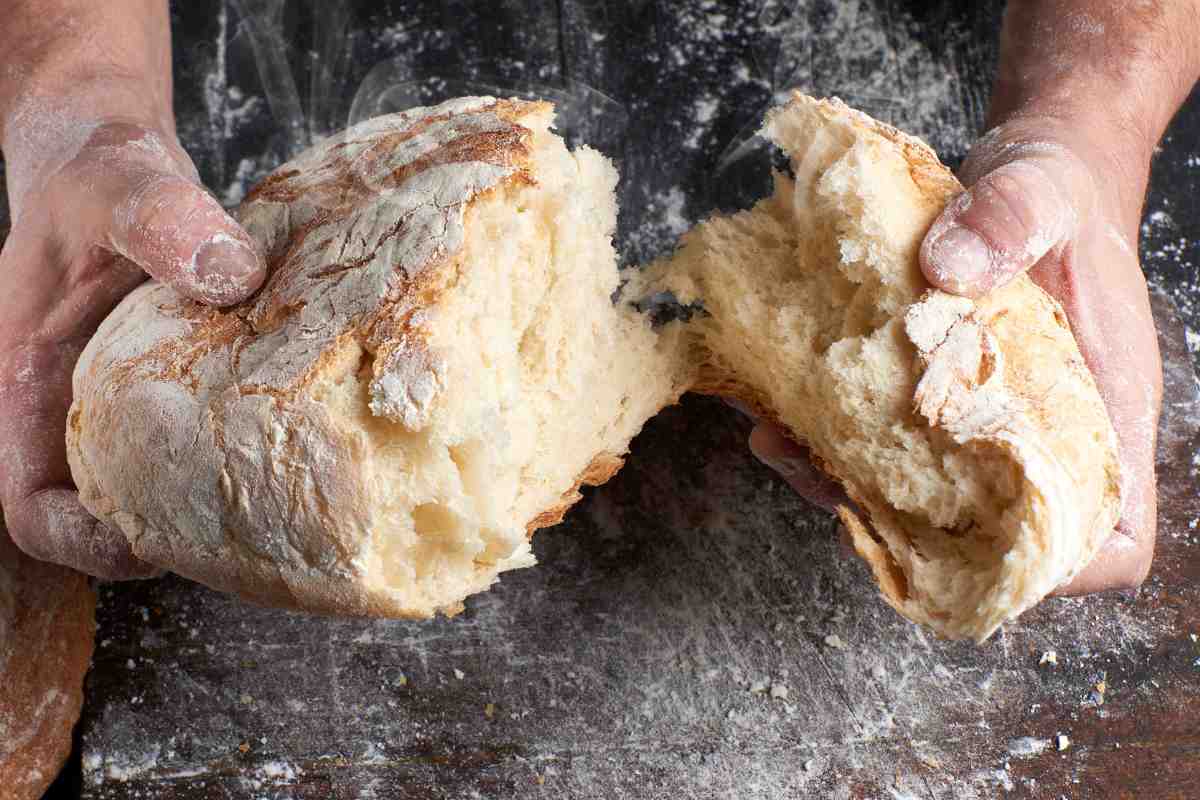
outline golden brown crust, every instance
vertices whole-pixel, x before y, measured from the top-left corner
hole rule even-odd
[[[72,731],[81,711],[83,682],[93,650],[95,595],[86,577],[68,569],[32,560],[17,549],[0,522],[0,788],[0,794],[11,800],[38,800],[64,764],[72,749]]]
[[[560,503],[540,513],[526,525],[526,533],[530,538],[537,530],[559,524],[572,506],[582,498],[580,488],[585,485],[598,486],[602,485],[612,478],[624,466],[624,459],[616,454],[606,452],[598,454],[580,475],[574,485],[563,494]]]
[[[838,98],[812,99],[797,91],[792,91],[793,100],[811,104],[829,122],[847,121],[861,130],[873,133],[896,145],[908,165],[909,174],[917,188],[933,202],[943,205],[948,198],[962,191],[962,187],[958,180],[942,163],[931,147],[922,141],[847,105]]]

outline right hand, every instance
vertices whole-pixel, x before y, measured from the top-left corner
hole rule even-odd
[[[1161,397],[1161,366],[1146,286],[1135,247],[1153,140],[1128,141],[1115,131],[1094,143],[1086,133],[1104,129],[1086,120],[1067,121],[1027,114],[998,125],[974,147],[961,173],[968,190],[949,204],[930,229],[921,252],[921,266],[932,287],[975,298],[1025,273],[1063,305],[1084,360],[1091,370],[1117,435],[1124,505],[1120,521],[1090,564],[1056,594],[1079,594],[1140,585],[1150,569],[1156,535],[1155,440]],[[770,426],[758,425],[751,437],[751,448],[759,458],[777,470],[802,496],[825,508],[839,504],[836,488],[809,462],[807,451]],[[1101,107],[1099,97],[1087,106]]]
[[[72,376],[75,363],[94,330],[119,301],[150,275],[189,298],[218,307],[235,303],[255,292],[265,279],[266,269],[249,236],[200,185],[197,171],[168,125],[148,125],[119,120],[77,123],[64,137],[62,129],[7,131],[5,154],[14,226],[0,254],[0,505],[13,540],[26,554],[111,580],[151,576],[159,571],[134,556],[124,536],[92,518],[79,503],[65,455],[65,425],[72,398]]]

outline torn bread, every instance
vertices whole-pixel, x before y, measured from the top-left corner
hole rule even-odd
[[[205,309],[152,282],[131,294],[101,326],[77,365],[68,430],[69,461],[85,507],[125,534],[138,558],[261,603],[332,613],[416,617],[459,610],[464,598],[489,587],[504,570],[531,565],[530,533],[559,521],[584,484],[601,484],[619,468],[630,441],[648,417],[679,396],[684,388],[646,319],[611,302],[619,281],[613,247],[616,172],[606,159],[586,147],[570,153],[552,132],[550,104],[475,98],[373,119],[321,143],[269,176],[249,196],[237,216],[267,256],[271,276],[258,296],[231,310]]]
[[[1023,277],[980,303],[931,291],[917,268],[917,246],[932,220],[960,187],[927,147],[840,105],[799,96],[769,116],[766,133],[791,155],[794,175],[778,177],[776,193],[748,212],[710,220],[685,236],[679,252],[632,277],[624,297],[633,301],[667,290],[705,312],[653,330],[631,302],[612,303],[617,276],[612,246],[615,172],[604,158],[585,148],[570,154],[551,132],[548,105],[472,98],[368,121],[316,147],[264,180],[243,205],[239,218],[267,253],[271,275],[260,295],[232,310],[205,309],[151,283],[133,294],[106,320],[78,363],[68,435],[68,457],[86,507],[125,535],[143,560],[260,602],[338,613],[420,616],[454,609],[505,570],[530,564],[529,533],[559,520],[582,484],[611,476],[643,422],[687,389],[740,397],[805,443],[857,504],[840,512],[894,608],[946,636],[982,639],[1081,569],[1113,526],[1119,509],[1115,436],[1058,305]]]
[[[80,715],[84,680],[93,650],[95,596],[86,576],[68,569],[30,559],[17,548],[0,521],[0,788],[0,795],[11,800],[38,800],[58,775],[71,752],[74,726]]]
[[[679,251],[638,275],[635,296],[667,291],[706,310],[689,322],[690,360],[698,368],[693,390],[738,397],[809,446],[817,463],[844,486],[855,506],[838,509],[860,555],[869,563],[887,601],[901,614],[946,636],[981,640],[1077,574],[1112,531],[1121,511],[1115,432],[1059,305],[1023,275],[979,302],[931,290],[920,272],[917,250],[930,224],[961,187],[925,144],[833,101],[820,101],[799,95],[769,114],[763,133],[790,156],[792,176],[777,176],[775,194],[744,213],[710,219],[685,235]]]

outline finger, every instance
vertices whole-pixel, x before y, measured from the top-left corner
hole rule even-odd
[[[1090,563],[1073,579],[1056,590],[1054,594],[1060,596],[1078,596],[1111,589],[1132,589],[1140,585],[1148,575],[1153,559],[1155,539],[1153,535],[1139,535],[1123,520]]]
[[[1074,595],[1114,588],[1134,588],[1141,584],[1149,572],[1156,544],[1157,505],[1154,453],[1160,394],[1155,374],[1144,374],[1143,370],[1158,362],[1158,354],[1151,346],[1154,334],[1152,330],[1138,334],[1135,326],[1118,326],[1132,351],[1115,355],[1111,349],[1097,353],[1092,359],[1097,380],[1117,433],[1121,472],[1122,511],[1120,521],[1092,562],[1070,582],[1058,590],[1057,594]],[[1111,324],[1122,321],[1118,313],[1109,319]]]
[[[65,453],[65,426],[71,398],[71,374],[83,341],[62,344],[26,345],[0,355],[0,501],[11,536],[18,546],[31,556],[67,566],[104,578],[144,577],[158,571],[134,557],[126,538],[92,519],[80,503],[72,485]]]
[[[111,529],[91,516],[79,501],[77,493],[70,488],[50,488],[4,506],[4,518],[11,537],[18,547],[31,557],[61,565],[107,580],[124,580],[155,577],[163,574],[162,570],[135,557],[124,535]]]
[[[218,202],[198,185],[177,174],[157,172],[139,172],[125,178],[122,196],[113,207],[109,243],[113,250],[136,264],[153,277],[169,285],[186,297],[212,305],[223,306],[242,301],[260,287],[266,275],[265,266],[248,234],[224,211]]]
[[[1075,232],[1079,217],[1080,192],[1090,192],[1075,158],[1064,154],[1042,153],[1020,157],[992,168],[962,194],[949,203],[928,231],[920,252],[921,269],[932,285],[947,292],[975,297],[1006,283],[1038,262],[1053,249],[1062,246]]]
[[[832,512],[838,505],[849,505],[850,501],[841,487],[818,469],[813,463],[809,449],[797,444],[772,425],[760,424],[754,428],[749,439],[750,449],[759,460],[776,471],[801,496],[816,506]]]
[[[1132,475],[1124,482],[1127,488],[1121,520],[1091,562],[1073,579],[1054,592],[1058,596],[1073,596],[1111,589],[1129,589],[1138,587],[1148,575],[1153,559],[1156,541],[1156,489],[1151,463],[1149,476],[1145,475],[1146,464],[1139,468],[1140,475]]]
[[[1129,588],[1139,585],[1148,572],[1155,548],[1156,522],[1155,446],[1162,392],[1161,358],[1146,283],[1133,249],[1116,228],[1109,228],[1106,235],[1079,238],[1065,251],[1062,259],[1046,259],[1030,272],[1032,279],[1062,303],[1085,362],[1094,377],[1117,436],[1122,504],[1121,520],[1095,559],[1059,593],[1078,594],[1110,588]]]

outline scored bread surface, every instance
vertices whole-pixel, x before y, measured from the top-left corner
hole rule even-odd
[[[549,105],[475,98],[371,120],[327,141],[270,175],[248,198],[238,217],[266,252],[271,276],[258,296],[231,310],[204,309],[153,283],[132,294],[104,323],[77,366],[67,450],[84,505],[125,534],[145,561],[260,602],[337,613],[419,616],[452,611],[505,570],[533,563],[528,534],[560,520],[582,486],[611,478],[643,422],[688,389],[740,397],[810,447],[818,463],[845,486],[855,505],[838,511],[892,606],[943,635],[981,640],[1083,568],[1119,515],[1115,436],[1058,304],[1023,277],[978,303],[931,290],[920,275],[916,251],[929,224],[961,187],[925,145],[838,103],[798,96],[770,114],[764,132],[791,156],[792,176],[778,176],[776,193],[748,212],[709,220],[684,236],[678,253],[633,275],[616,305],[614,170],[586,147],[569,154],[549,129]],[[705,309],[692,320],[652,329],[631,302],[665,291]]]

